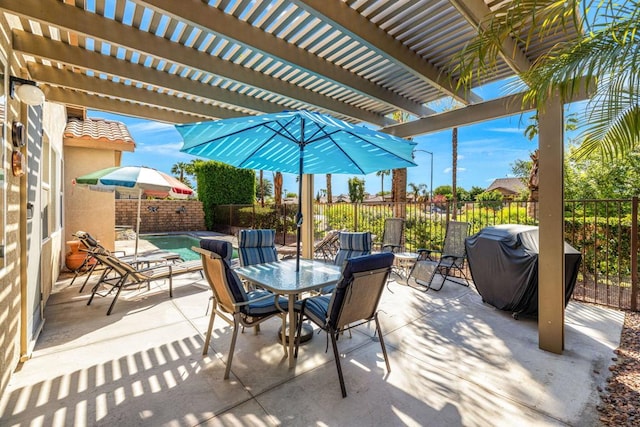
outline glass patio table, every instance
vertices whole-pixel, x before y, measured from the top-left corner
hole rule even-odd
[[[295,337],[296,319],[294,308],[295,301],[301,293],[320,289],[337,283],[341,275],[341,267],[315,260],[300,259],[300,269],[296,272],[296,260],[292,259],[278,262],[265,263],[237,268],[233,270],[242,278],[278,295],[287,296],[289,301],[288,308],[289,337]],[[293,349],[294,340],[289,338],[288,343],[289,366],[294,367]]]

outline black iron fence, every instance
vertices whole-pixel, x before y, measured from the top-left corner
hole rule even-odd
[[[638,289],[638,198],[611,200],[582,200],[565,202],[565,240],[582,253],[582,265],[572,298],[577,300],[637,311],[639,306]],[[313,221],[316,239],[321,239],[328,230],[371,231],[378,243],[382,238],[385,217],[401,217],[405,219],[404,236],[404,247],[406,251],[414,251],[418,248],[440,248],[444,239],[447,221],[453,219],[470,223],[472,235],[487,226],[502,224],[521,224],[538,225],[538,203],[488,201],[469,203],[411,203],[349,204],[345,203],[325,204],[315,204]],[[218,206],[215,213],[216,230],[231,234],[242,228],[271,228],[276,230],[278,243],[286,245],[295,242],[295,223],[296,205],[287,204],[277,207],[261,207],[257,205],[232,205]]]

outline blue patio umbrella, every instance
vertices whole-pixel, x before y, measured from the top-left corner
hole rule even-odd
[[[197,156],[219,161],[242,168],[299,174],[299,202],[297,216],[297,262],[299,266],[300,238],[302,219],[301,206],[302,174],[366,174],[382,170],[416,166],[413,159],[414,142],[364,127],[351,124],[327,115],[308,111],[289,111],[278,113],[180,125],[175,126],[185,141],[181,151]]]

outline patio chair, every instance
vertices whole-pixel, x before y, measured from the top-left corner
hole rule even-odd
[[[224,378],[228,380],[231,367],[238,331],[241,327],[253,327],[274,316],[281,316],[283,331],[286,323],[286,312],[289,301],[284,297],[277,297],[272,293],[265,290],[255,290],[248,292],[244,290],[241,280],[231,268],[229,262],[232,251],[232,246],[230,242],[211,239],[205,239],[200,242],[201,248],[192,247],[192,251],[200,252],[205,276],[213,292],[214,305],[211,313],[203,349],[203,355],[207,354],[212,332],[215,316],[218,315],[233,327],[231,342]],[[283,347],[286,354],[285,334],[281,334]]]
[[[246,266],[260,263],[273,262],[278,261],[278,254],[275,245],[275,230],[267,229],[249,229],[247,230],[240,230],[238,234],[238,251],[240,266]]]
[[[358,256],[367,255],[371,254],[372,244],[372,237],[370,232],[340,232],[338,240],[339,242],[339,247],[334,260],[334,264],[340,266],[348,259]]]
[[[334,259],[334,265],[342,266],[347,260],[352,258],[371,254],[372,244],[372,235],[368,232],[346,232],[340,231],[338,239],[338,246],[339,248]],[[334,291],[335,285],[330,285],[320,290],[320,294],[328,294]]]
[[[405,220],[402,218],[386,218],[384,224],[384,229],[382,238],[382,242],[375,243],[374,245],[378,246],[382,252],[398,252],[403,246],[402,242]]]
[[[197,272],[202,272],[202,264],[199,260],[168,264],[160,264],[153,266],[139,269],[134,265],[126,262],[106,252],[95,250],[92,255],[97,259],[97,261],[106,267],[97,283],[93,286],[91,295],[86,305],[90,305],[96,294],[105,297],[115,291],[115,295],[106,314],[110,315],[123,288],[129,286],[147,284],[147,289],[150,289],[150,282],[155,280],[168,279],[169,283],[169,296],[173,297],[173,277],[182,274]],[[99,292],[102,287],[110,287],[104,294]],[[108,273],[115,273],[113,277],[108,277]]]
[[[321,258],[328,262],[333,262],[333,261],[338,250],[339,246],[338,240],[340,231],[338,230],[332,230],[327,232],[322,240],[318,242],[314,245],[314,256],[317,258]]]
[[[466,256],[465,239],[469,236],[470,224],[466,222],[450,221],[447,226],[442,252],[435,249],[418,249],[418,259],[411,270],[408,277],[407,283],[411,286],[419,288],[425,291],[431,289],[438,291],[443,287],[445,282],[452,276],[452,272],[457,272],[466,282],[453,281],[464,286],[469,286],[469,281],[465,271]],[[433,279],[437,273],[443,278],[442,282],[438,288],[432,287]]]
[[[378,253],[376,254],[349,259],[344,264],[341,278],[332,294],[313,297],[305,299],[296,303],[296,308],[300,313],[294,353],[295,358],[298,354],[299,340],[302,323],[305,317],[309,319],[316,324],[330,336],[340,383],[343,398],[347,396],[337,345],[338,335],[344,331],[374,320],[376,325],[376,332],[380,342],[388,373],[390,366],[383,337],[378,319],[377,307],[389,275],[394,258],[392,253]]]

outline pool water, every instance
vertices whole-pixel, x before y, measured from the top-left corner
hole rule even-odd
[[[200,255],[190,249],[193,246],[199,247],[200,243],[200,239],[187,235],[152,235],[150,236],[141,236],[141,239],[149,242],[161,249],[176,253],[180,255],[182,259],[186,261],[191,260],[196,260],[200,259]],[[234,249],[232,257],[237,259],[237,252],[235,248]]]

